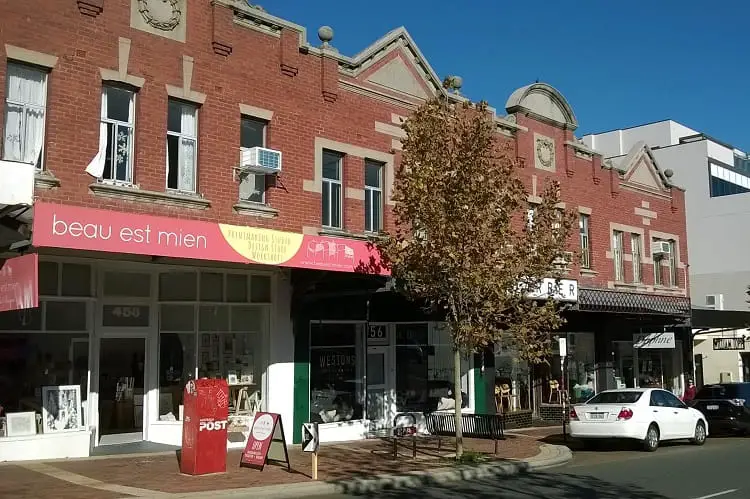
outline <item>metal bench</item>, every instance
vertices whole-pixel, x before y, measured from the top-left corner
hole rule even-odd
[[[462,422],[461,426],[463,436],[473,438],[492,439],[494,442],[494,453],[497,454],[498,450],[499,441],[505,439],[503,430],[504,426],[503,416],[500,414],[462,414],[461,417]],[[455,420],[455,414],[446,412],[434,412],[425,415],[427,428],[428,432],[432,435],[437,436],[455,436],[456,431]],[[438,450],[440,450],[441,443],[438,439]]]

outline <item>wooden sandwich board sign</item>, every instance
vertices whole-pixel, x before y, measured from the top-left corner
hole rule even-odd
[[[266,464],[272,461],[279,463],[286,463],[287,469],[291,471],[282,420],[279,414],[262,412],[257,412],[244,450],[241,456],[240,466],[263,470]]]

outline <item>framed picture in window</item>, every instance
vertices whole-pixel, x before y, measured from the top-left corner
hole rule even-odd
[[[48,386],[42,387],[42,401],[43,433],[52,433],[68,431],[77,431],[82,427],[81,412],[82,404],[81,400],[80,385],[62,385],[60,386]]]
[[[6,413],[6,436],[10,437],[36,435],[36,413],[32,411],[28,412]]]

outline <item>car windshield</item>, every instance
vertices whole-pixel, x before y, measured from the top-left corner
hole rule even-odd
[[[602,392],[585,402],[588,404],[631,404],[637,402],[641,397],[643,392],[639,391],[618,391],[616,392]]]
[[[696,394],[695,399],[743,399],[750,400],[750,384],[737,383],[735,384],[725,384],[707,385],[701,388]]]

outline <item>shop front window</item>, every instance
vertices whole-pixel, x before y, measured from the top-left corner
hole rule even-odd
[[[362,382],[363,374],[362,370],[363,360],[361,335],[363,336],[361,326],[356,324],[311,324],[310,329],[310,421],[326,423],[363,419],[362,395],[363,391]]]
[[[88,375],[88,333],[12,333],[2,331],[0,335],[0,418],[5,418],[10,414],[21,412],[34,412],[38,421],[42,415],[42,403],[43,387],[70,385],[80,386],[80,404],[87,397]],[[75,409],[78,415],[82,415],[83,405]],[[0,436],[6,436],[5,425],[0,425],[5,427]],[[13,311],[0,314],[17,314]],[[35,426],[32,434],[38,433]],[[13,427],[9,435],[13,437]]]
[[[174,420],[181,419],[179,408],[183,402],[184,384],[191,379],[195,379],[195,333],[188,333],[166,332],[162,331],[159,337],[159,385],[160,389],[159,402],[159,420]]]
[[[636,378],[635,371],[633,341],[613,341],[614,363],[612,386],[607,387],[616,389],[627,388],[636,388],[635,382]]]
[[[572,403],[578,403],[586,401],[594,395],[596,386],[595,353],[595,342],[593,333],[567,333],[566,381],[569,396]]]
[[[449,330],[441,325],[437,325],[430,331],[429,324],[396,324],[396,412],[430,412],[438,410],[455,410],[454,383],[454,357]],[[464,355],[461,364],[461,375],[462,407],[469,407],[469,379],[470,359]]]
[[[34,434],[42,431],[41,427],[43,387],[80,386],[80,395],[71,398],[72,390],[68,388],[55,394],[65,393],[66,414],[74,416],[68,420],[83,421],[83,401],[88,398],[89,344],[88,297],[92,296],[92,273],[90,265],[78,263],[65,263],[42,261],[39,265],[39,284],[40,302],[38,308],[4,312],[0,312],[0,436],[19,434],[20,425],[32,420],[21,416],[11,416],[11,424],[6,424],[7,415],[22,412],[33,413],[34,424],[28,424],[22,434]],[[55,408],[48,406],[48,412]],[[75,401],[75,407],[69,405]]]
[[[677,396],[682,396],[684,388],[682,357],[682,341],[675,341],[675,348],[637,348],[635,353],[638,360],[638,382],[640,387],[657,387],[669,391]]]
[[[246,440],[254,413],[262,409],[262,385],[264,365],[264,337],[267,329],[268,307],[259,303],[270,303],[270,278],[266,276],[231,274],[216,272],[177,271],[161,273],[159,277],[160,318],[160,337],[159,374],[160,386],[159,419],[167,421],[179,419],[185,383],[191,379],[206,378],[225,379],[229,386],[230,398],[229,439]]]
[[[500,412],[505,412],[530,409],[529,395],[529,368],[528,363],[520,359],[516,350],[499,344],[495,348],[495,383],[494,390],[496,409]]]

